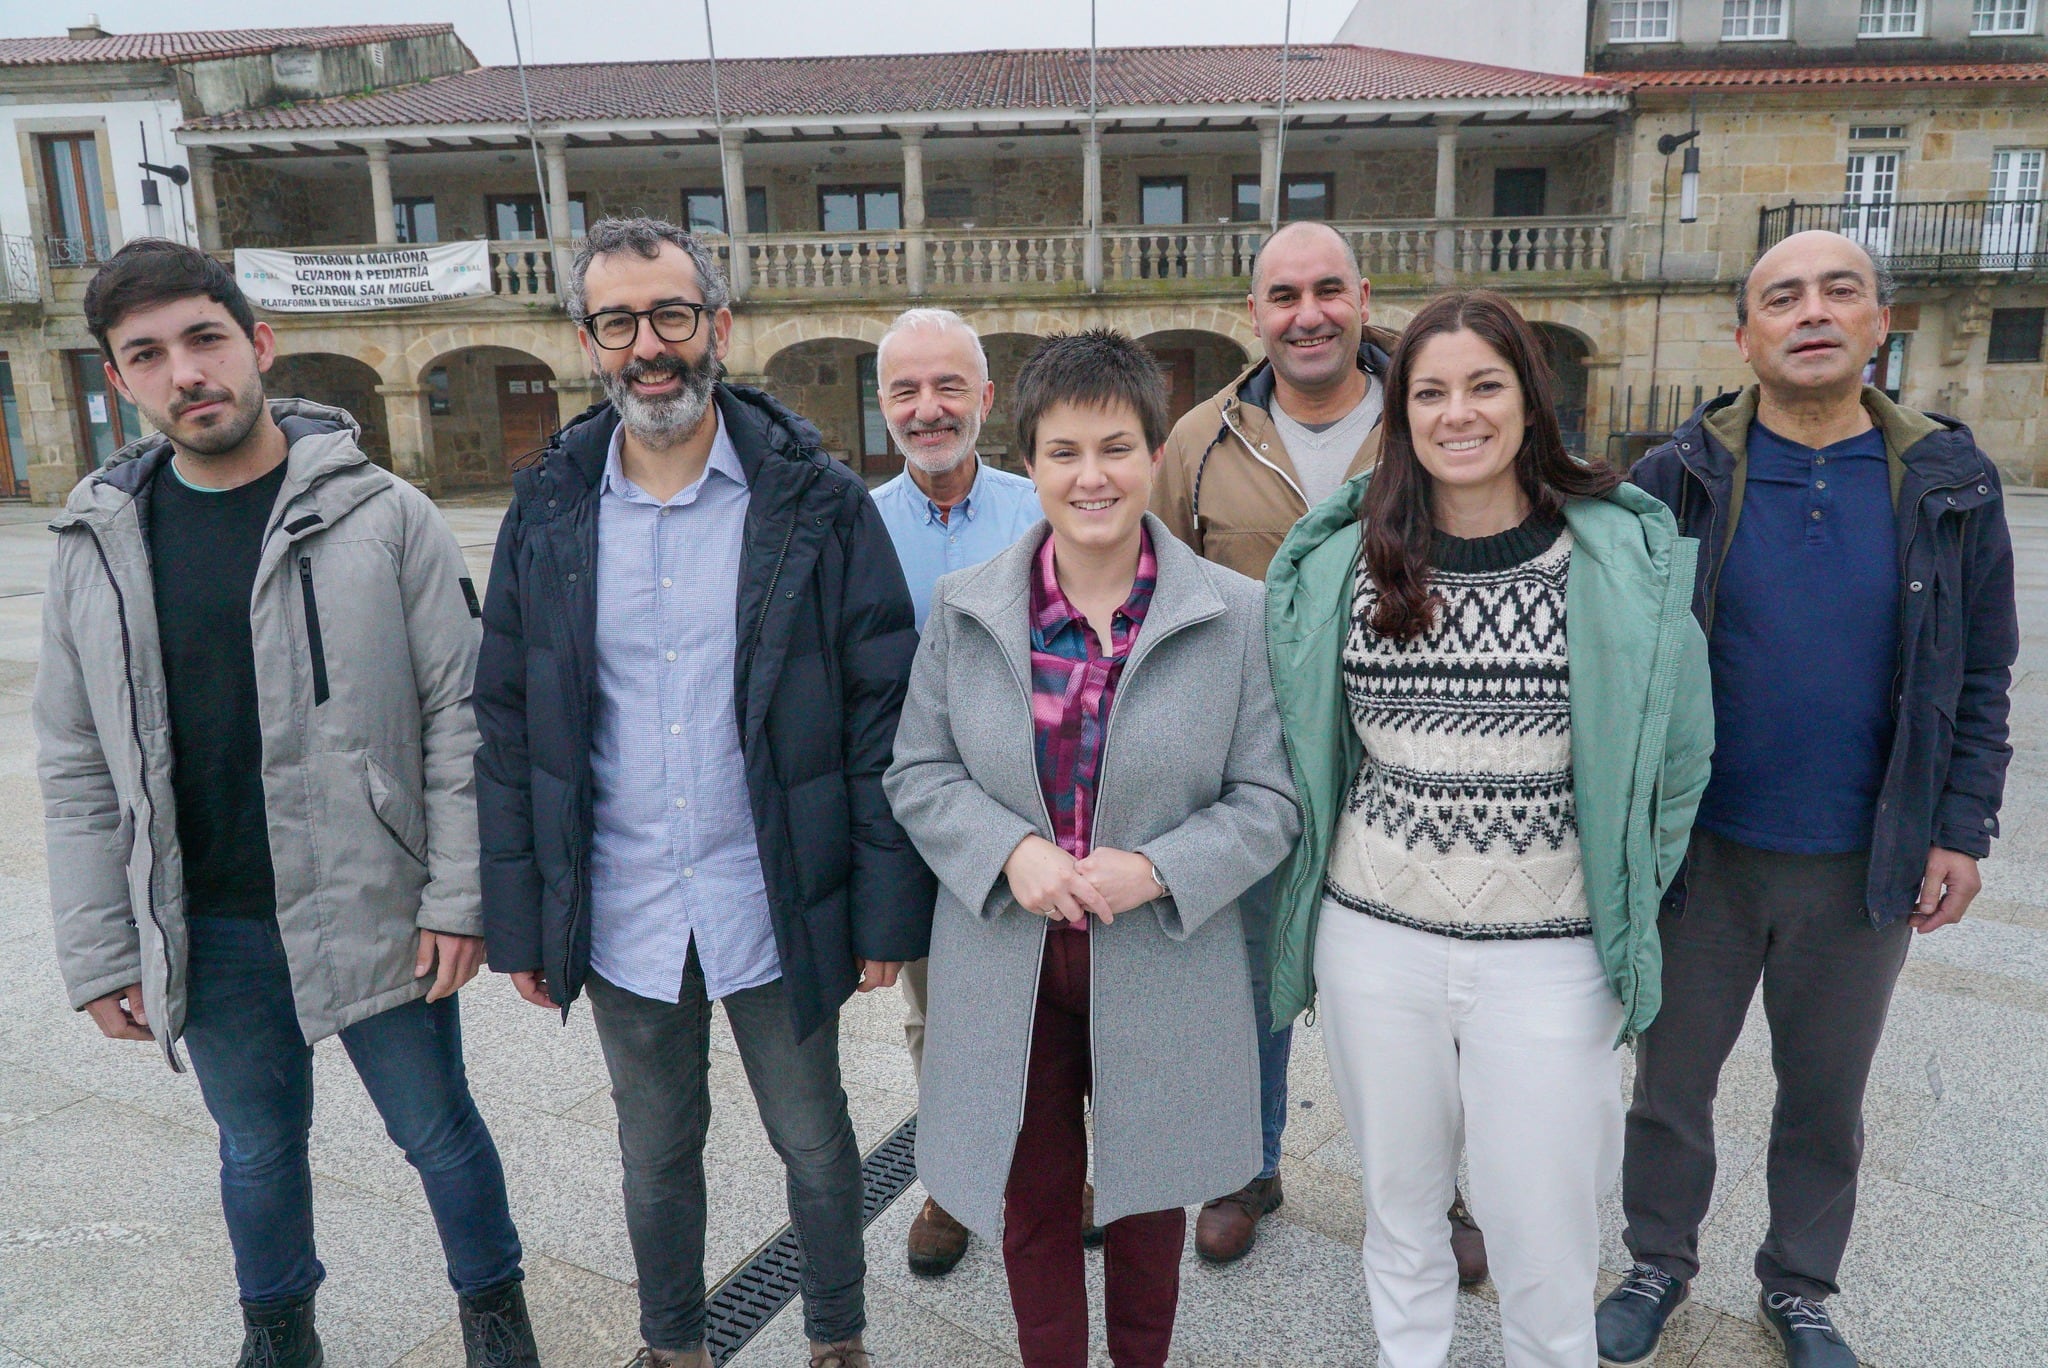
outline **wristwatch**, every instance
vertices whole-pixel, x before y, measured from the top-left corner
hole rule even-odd
[[[1148,859],[1148,868],[1152,879],[1161,891],[1161,896],[1171,896],[1170,889],[1158,870],[1156,864]]]

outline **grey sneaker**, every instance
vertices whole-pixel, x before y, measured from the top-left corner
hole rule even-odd
[[[1786,1293],[1761,1292],[1758,1303],[1760,1320],[1777,1338],[1785,1354],[1787,1368],[1858,1368],[1857,1358],[1835,1326],[1822,1302]]]

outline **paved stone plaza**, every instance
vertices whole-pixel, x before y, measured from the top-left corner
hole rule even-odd
[[[1885,1368],[2039,1368],[2048,1355],[2048,851],[2048,497],[2012,498],[2026,642],[2014,686],[2015,761],[1985,890],[1965,924],[1915,944],[1872,1083],[1861,1208],[1836,1313],[1867,1363]],[[215,1137],[192,1077],[172,1074],[151,1046],[106,1041],[67,1007],[52,959],[29,705],[50,536],[35,510],[0,511],[0,981],[8,992],[0,1020],[0,1365],[225,1365],[240,1339],[229,1251],[217,1205]],[[589,1014],[578,1009],[566,1029],[488,974],[464,992],[469,1074],[505,1159],[544,1359],[553,1368],[622,1365],[637,1346],[633,1267],[622,1218],[611,1108]],[[1244,1263],[1220,1270],[1187,1261],[1174,1363],[1306,1368],[1373,1363],[1356,1253],[1361,1227],[1354,1160],[1332,1094],[1317,1032],[1298,1031],[1285,1174],[1288,1201]],[[418,1181],[388,1141],[337,1043],[318,1049],[314,1165],[320,1250],[328,1271],[319,1313],[331,1368],[441,1368],[462,1363],[453,1302]],[[1693,1303],[1676,1317],[1663,1368],[1732,1368],[1780,1361],[1752,1316],[1751,1252],[1764,1224],[1763,1160],[1772,1075],[1760,1018],[1754,1018],[1725,1076],[1719,1119],[1723,1168]],[[923,1194],[915,1185],[869,1227],[868,1341],[882,1368],[1016,1364],[1000,1258],[980,1241],[948,1280],[922,1283],[906,1273],[902,1239]],[[711,1280],[740,1264],[784,1223],[782,1185],[728,1038],[713,1055]],[[841,1026],[847,1088],[864,1150],[878,1143],[916,1104],[893,991],[855,1000]],[[1462,1297],[1457,1365],[1499,1364],[1501,1341],[1489,1287]],[[801,1320],[792,1306],[732,1361],[748,1368],[803,1364]],[[500,500],[454,502],[446,511],[483,583]],[[1608,1269],[1624,1262],[1610,1202]],[[1100,1257],[1091,1258],[1099,1320]]]

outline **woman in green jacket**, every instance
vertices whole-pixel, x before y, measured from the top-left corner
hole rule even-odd
[[[1269,573],[1269,647],[1305,832],[1281,879],[1273,936],[1273,1020],[1289,1021],[1321,995],[1321,1018],[1336,1089],[1361,1160],[1366,1214],[1364,1269],[1384,1368],[1438,1368],[1448,1357],[1458,1281],[1442,1232],[1463,1142],[1470,1162],[1470,1203],[1488,1235],[1509,1368],[1593,1368],[1599,1199],[1619,1170],[1623,1115],[1615,1049],[1647,1025],[1658,1004],[1657,902],[1678,861],[1708,773],[1712,728],[1705,643],[1689,611],[1696,551],[1661,503],[1566,453],[1535,334],[1502,296],[1472,291],[1437,297],[1414,318],[1391,360],[1381,461],[1298,522]]]

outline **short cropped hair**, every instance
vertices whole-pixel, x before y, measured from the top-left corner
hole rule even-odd
[[[245,334],[252,338],[256,321],[252,307],[231,273],[219,260],[199,249],[164,238],[141,238],[128,243],[99,269],[89,283],[83,299],[83,311],[89,331],[110,363],[118,364],[109,342],[109,331],[132,312],[183,299],[202,296],[222,305]]]
[[[586,311],[585,281],[590,264],[597,258],[630,250],[648,261],[659,257],[662,243],[674,243],[692,262],[705,307],[713,313],[730,305],[728,285],[712,251],[695,235],[674,223],[650,217],[603,218],[590,225],[585,239],[572,260],[568,292],[564,302],[570,316],[580,322]]]
[[[1035,441],[1039,423],[1048,411],[1062,403],[1099,408],[1127,405],[1137,413],[1147,449],[1155,452],[1165,445],[1169,430],[1167,381],[1154,356],[1129,336],[1112,328],[1097,328],[1071,334],[1055,334],[1045,339],[1024,363],[1013,388],[1012,405],[1020,451],[1027,463],[1035,460]]]
[[[985,349],[973,327],[958,313],[948,309],[932,307],[915,307],[902,312],[892,322],[877,345],[876,365],[880,371],[892,339],[903,333],[916,330],[938,331],[955,330],[965,334],[973,344],[975,354],[980,366],[980,379],[985,382],[991,377]]]

